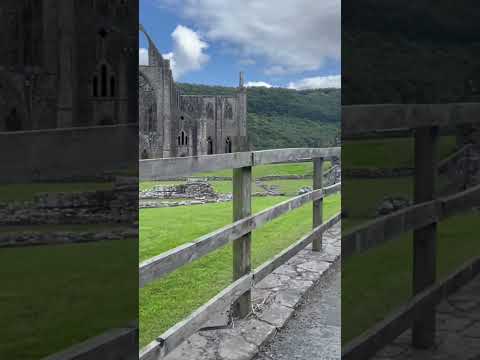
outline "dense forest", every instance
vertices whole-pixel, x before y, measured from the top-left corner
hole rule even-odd
[[[247,114],[249,142],[252,149],[260,149],[294,147],[325,146],[333,145],[340,126],[340,89],[320,89],[299,91],[290,89],[278,88],[252,87],[247,90]],[[187,84],[178,84],[181,91],[186,94],[207,94],[218,95],[235,93],[236,89],[232,87],[211,86]]]

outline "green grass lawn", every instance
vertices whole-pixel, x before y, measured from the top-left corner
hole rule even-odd
[[[342,262],[342,342],[348,342],[387,316],[412,296],[411,286],[412,268],[412,234],[409,233],[383,245],[373,249],[362,255],[356,255]],[[480,216],[477,212],[454,217],[441,223],[438,228],[437,273],[439,279],[446,277],[467,261],[480,254],[480,244],[475,230],[480,220]]]
[[[280,164],[276,164],[260,165],[253,167],[252,174],[254,179],[256,178],[268,176],[291,175],[312,175],[313,171],[313,165],[311,161],[307,162],[295,163]],[[204,173],[198,173],[191,175],[196,177],[209,176],[225,176],[232,177],[232,170],[230,169],[217,171]],[[326,161],[324,165],[324,171],[331,167],[331,162]]]
[[[412,200],[414,191],[413,177],[371,178],[373,179],[363,178],[350,178],[346,177],[342,179],[342,190],[343,194],[342,203],[342,208],[348,216],[349,221],[358,218],[365,219],[374,217],[378,206],[385,197],[400,196]],[[447,176],[439,176],[437,189],[443,189],[448,181]]]
[[[349,141],[345,141],[342,145],[342,159],[344,168],[385,168],[408,167],[413,167],[414,161],[414,140],[412,136],[408,138],[400,138],[378,139]],[[442,159],[455,151],[456,141],[455,136],[441,136],[439,143],[439,159]]]
[[[2,325],[0,329],[0,359],[24,360],[38,359],[99,334],[113,327],[124,326],[137,318],[138,303],[135,295],[138,290],[138,265],[137,240],[120,240],[94,243],[0,249],[0,321]]]
[[[342,208],[347,214],[347,219],[354,218],[366,218],[374,216],[376,209],[385,196],[402,196],[411,199],[413,192],[413,181],[412,177],[398,177],[396,178],[382,178],[376,179],[346,178],[342,179]]]
[[[100,190],[107,190],[112,189],[113,185],[112,183],[104,182],[87,182],[71,183],[64,182],[60,183],[40,183],[18,184],[0,184],[0,202],[17,201],[31,201],[37,193],[46,192],[80,192]]]
[[[140,290],[140,342],[142,347],[214,296],[232,281],[232,259],[231,244],[201,259],[178,270]],[[188,207],[149,209],[140,210],[140,261],[144,260],[222,227],[232,221],[232,202]],[[252,259],[255,268],[297,240],[312,228],[312,208],[311,204],[295,210],[253,232]],[[340,210],[340,195],[336,194],[324,199],[324,218],[329,217]],[[253,211],[257,212],[285,200],[286,197],[253,198]]]

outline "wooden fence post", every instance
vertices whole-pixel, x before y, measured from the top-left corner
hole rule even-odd
[[[415,134],[415,156],[414,199],[415,203],[419,203],[434,200],[437,174],[437,155],[438,129],[435,127],[424,127],[416,129]],[[437,225],[435,223],[414,231],[413,244],[413,293],[417,294],[436,281],[436,241]],[[419,348],[427,348],[434,345],[436,324],[435,315],[435,307],[433,304],[423,309],[413,322],[412,333],[412,346]]]
[[[244,167],[233,170],[233,220],[236,221],[251,215],[251,197],[252,175],[252,167]],[[248,233],[233,242],[233,279],[234,281],[251,271],[251,233]],[[249,290],[237,300],[233,305],[233,315],[237,317],[242,318],[249,314],[251,305],[251,293]]]
[[[323,158],[313,158],[313,190],[320,189],[323,187],[323,165],[324,161]],[[314,228],[322,224],[323,220],[323,196],[322,198],[313,202],[313,228]],[[312,251],[322,251],[322,235],[319,235],[318,238],[314,239],[312,245]]]

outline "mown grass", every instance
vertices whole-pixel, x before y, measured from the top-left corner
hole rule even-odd
[[[226,246],[208,256],[188,265],[140,290],[140,342],[142,347],[207,301],[229,284],[232,279],[232,257],[231,246]],[[232,221],[232,202],[188,207],[151,209],[140,210],[140,260],[145,260],[219,228]],[[298,239],[312,227],[312,205],[306,205],[271,222],[253,233],[252,260],[254,268],[264,262]],[[253,198],[252,211],[256,212],[285,200],[286,197]],[[327,197],[324,202],[324,216],[329,217],[340,210],[340,194]]]
[[[373,249],[362,255],[356,255],[342,262],[342,342],[345,343],[357,336],[375,324],[408,300],[412,295],[412,234],[408,233],[395,240]],[[451,218],[439,224],[438,231],[437,256],[437,279],[446,277],[470,259],[480,254],[480,244],[475,230],[480,220],[480,215],[476,213],[470,213]]]
[[[138,265],[137,240],[119,240],[92,243],[18,248],[0,248],[0,321],[4,326],[0,326],[0,358],[22,360],[38,359],[99,334],[113,327],[122,327],[136,319],[138,306],[137,297],[138,278],[137,271]]]
[[[373,139],[369,140],[345,141],[342,145],[342,165],[344,169],[357,168],[388,168],[413,167],[414,161],[414,140],[412,136],[408,138]],[[441,136],[439,142],[439,158],[442,159],[454,152],[456,144],[456,140],[454,136]]]
[[[253,167],[252,174],[254,179],[267,176],[302,175],[313,175],[313,165],[311,161],[307,162],[294,163],[282,164],[276,164],[260,165]],[[232,177],[232,169],[224,170],[210,172],[193,174],[192,176],[198,177],[215,176],[223,177],[225,176]],[[324,171],[331,167],[331,162],[326,161],[324,167]]]
[[[0,184],[0,202],[21,201],[31,201],[37,193],[48,192],[82,192],[100,190],[107,190],[112,189],[113,184],[108,182],[70,182],[52,183],[36,183],[14,184]]]

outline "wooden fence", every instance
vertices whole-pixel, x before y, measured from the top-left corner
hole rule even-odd
[[[177,158],[145,160],[140,161],[140,180],[159,180],[189,175],[195,172],[204,172],[225,169],[233,169],[233,223],[213,232],[143,262],[139,265],[139,285],[142,287],[159,278],[230,243],[233,245],[233,281],[230,285],[185,319],[172,327],[140,351],[140,360],[158,359],[164,357],[200,328],[216,312],[230,306],[235,316],[242,318],[249,313],[251,306],[251,288],[311,242],[313,251],[322,251],[322,234],[340,220],[340,213],[324,222],[322,212],[323,198],[328,195],[340,191],[341,183],[324,188],[322,186],[324,161],[340,157],[340,148],[315,148],[313,149],[283,149]],[[300,160],[313,160],[314,167],[313,184],[313,191],[287,200],[256,214],[251,214],[252,174],[252,167],[261,164],[284,163]],[[313,230],[269,261],[252,271],[251,266],[251,232],[264,224],[305,204],[313,200]]]
[[[407,329],[412,327],[412,345],[423,349],[432,346],[435,340],[435,306],[442,298],[456,289],[480,272],[480,258],[475,259],[441,282],[436,283],[436,262],[437,222],[480,205],[480,184],[449,196],[437,198],[436,190],[437,172],[448,166],[449,162],[467,150],[465,148],[440,165],[437,161],[437,146],[440,126],[457,126],[462,124],[480,121],[480,104],[461,103],[441,105],[424,104],[418,105],[375,105],[345,106],[342,112],[342,131],[344,137],[355,137],[363,133],[372,133],[380,131],[386,134],[390,131],[413,131],[415,146],[414,205],[364,224],[342,235],[342,257],[343,261],[354,254],[366,251],[409,231],[414,231],[413,248],[413,298],[393,314],[344,346],[342,350],[342,359],[367,359]]]

